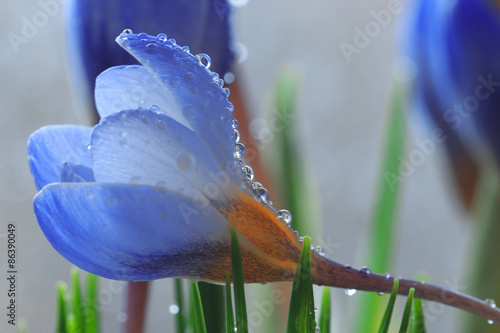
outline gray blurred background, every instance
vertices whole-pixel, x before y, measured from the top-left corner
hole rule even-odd
[[[392,15],[390,24],[371,39],[369,44],[347,60],[340,48],[342,42],[353,44],[356,28],[363,28],[374,19],[372,12],[388,8],[388,0],[327,1],[323,0],[235,0],[235,40],[245,46],[236,71],[245,91],[254,118],[261,118],[271,104],[273,84],[283,63],[291,63],[302,72],[302,85],[297,99],[299,148],[303,154],[310,180],[316,191],[316,201],[322,223],[314,243],[324,245],[327,256],[337,261],[357,267],[363,266],[368,223],[373,209],[384,129],[384,122],[395,64],[402,63],[396,54],[395,35],[404,14]],[[10,32],[20,34],[23,24],[43,9],[36,0],[2,0],[0,4],[0,240],[0,308],[5,309],[7,302],[5,239],[7,224],[13,221],[17,226],[18,264],[18,316],[27,322],[28,332],[53,332],[55,323],[55,282],[59,280],[69,281],[70,264],[53,250],[38,227],[31,204],[35,190],[27,163],[26,142],[30,134],[41,126],[51,124],[86,123],[86,116],[77,111],[70,89],[65,58],[63,18],[64,7],[24,43],[14,48],[8,38]],[[395,263],[392,274],[412,278],[422,271],[427,272],[432,283],[463,289],[466,284],[464,264],[469,243],[470,230],[447,181],[442,147],[437,147],[436,152],[427,158],[404,183],[398,217]],[[172,281],[168,279],[153,282],[148,317],[147,332],[173,332],[173,320],[167,309],[173,302],[171,290]],[[124,283],[101,279],[100,299],[103,313],[103,332],[118,332],[123,315],[122,306]],[[342,289],[333,292],[333,332],[349,332],[352,322],[348,315],[354,311],[357,294],[349,298]],[[452,332],[456,330],[459,311],[432,305],[428,318],[428,332]],[[415,148],[415,139],[426,138],[431,131],[417,124],[409,135],[407,152]],[[2,309],[0,317],[0,332],[10,332]],[[249,312],[257,311],[254,301],[248,301]]]

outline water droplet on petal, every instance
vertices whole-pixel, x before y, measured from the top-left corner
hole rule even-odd
[[[151,43],[146,45],[146,53],[153,54],[157,52],[158,51],[158,47],[155,43]]]
[[[168,39],[166,34],[162,33],[161,33],[157,35],[157,39],[161,42],[166,42]]]
[[[259,182],[253,182],[251,186],[253,190],[258,190],[256,189],[260,188],[264,186]]]
[[[125,29],[121,32],[124,34],[133,34],[133,31],[130,29]]]
[[[180,171],[187,172],[191,171],[193,169],[195,162],[195,160],[192,154],[186,152],[182,152],[177,158],[177,166]]]
[[[238,130],[234,129],[235,141],[237,144],[240,140],[240,134]]]
[[[138,38],[143,40],[148,39],[148,35],[145,33],[140,33],[139,35],[138,33]]]
[[[232,124],[233,129],[236,129],[237,128],[239,124],[237,120],[235,119],[233,119]]]
[[[254,192],[257,198],[261,200],[263,203],[267,203],[269,196],[268,192],[265,188],[261,187],[255,190],[254,191]]]
[[[211,65],[211,59],[208,55],[204,53],[199,53],[201,54],[197,54],[196,57],[203,66],[208,69]]]
[[[367,267],[362,267],[359,272],[360,272],[360,273],[363,277],[368,278],[370,277],[372,273],[370,269]]]
[[[244,165],[243,167],[242,165],[242,170],[244,174],[246,179],[251,180],[249,181],[253,180],[254,176],[254,172],[252,168],[248,165]]]
[[[290,226],[292,221],[292,217],[291,213],[287,210],[286,209],[282,209],[278,211],[278,217],[283,221],[289,226]]]
[[[189,47],[187,46],[183,46],[182,48],[184,51],[189,53],[190,51]]]
[[[235,146],[235,154],[236,158],[241,159],[245,154],[246,150],[245,146],[241,143],[237,143]]]
[[[153,111],[154,112],[159,113],[160,108],[156,105],[152,105],[149,107],[149,111]]]
[[[224,87],[223,90],[224,94],[225,92],[226,97],[229,97],[230,95],[230,89],[226,87]]]
[[[157,182],[154,187],[155,187],[155,190],[160,193],[166,193],[168,190],[167,185],[168,184],[164,181],[161,180]]]
[[[345,289],[345,291],[346,295],[350,296],[354,296],[352,295],[356,294],[357,290],[355,289]]]

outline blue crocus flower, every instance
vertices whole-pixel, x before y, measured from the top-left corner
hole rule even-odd
[[[147,31],[153,34],[166,33],[169,38],[174,38],[179,45],[189,45],[193,54],[202,53],[210,54],[212,61],[212,70],[223,76],[228,70],[233,58],[233,54],[230,48],[231,35],[230,14],[230,6],[226,0],[167,0],[159,1],[155,0],[139,1],[109,0],[73,0],[68,5],[67,20],[69,61],[76,79],[81,84],[83,79],[85,84],[77,89],[82,93],[88,90],[89,99],[94,87],[96,77],[104,70],[113,66],[138,63],[135,59],[113,42],[116,36],[120,34],[126,27],[136,31]]]
[[[429,115],[438,127],[445,132],[448,151],[458,173],[463,170],[471,159],[480,160],[492,155],[500,163],[500,138],[498,130],[500,126],[500,61],[500,45],[497,41],[500,36],[500,12],[498,7],[493,1],[477,0],[421,0],[414,5],[413,20],[411,27],[411,57],[413,57],[418,69],[415,85],[414,95],[417,105]]]
[[[233,107],[227,98],[229,90],[223,87],[218,75],[208,70],[210,58],[203,54],[195,56],[162,34],[154,37],[123,32],[116,41],[142,64],[114,67],[103,72],[96,80],[95,100],[101,120],[94,128],[72,125],[44,127],[33,134],[28,141],[29,162],[39,191],[34,200],[34,209],[41,228],[54,248],[70,261],[85,270],[104,277],[123,280],[148,280],[166,277],[189,277],[224,282],[226,268],[230,268],[229,228],[232,224],[241,233],[243,256],[249,270],[247,282],[282,280],[286,276],[292,276],[300,255],[301,245],[298,238],[285,222],[289,219],[288,211],[277,211],[268,203],[266,190],[252,181],[253,175],[251,168],[241,164],[244,149],[232,118]],[[266,232],[277,237],[262,238]]]

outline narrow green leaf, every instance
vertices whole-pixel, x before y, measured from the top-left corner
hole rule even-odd
[[[375,198],[376,204],[372,218],[368,251],[369,256],[366,262],[372,271],[379,273],[385,273],[391,270],[391,266],[395,219],[401,180],[399,173],[400,159],[404,154],[406,131],[404,112],[404,88],[395,82],[387,121],[385,139],[381,161],[381,167],[378,178],[378,187]],[[384,308],[383,299],[372,293],[366,293],[362,295],[358,313],[362,313],[363,317],[357,320],[357,332],[368,332],[376,326]]]
[[[396,277],[394,280],[393,288],[384,314],[383,317],[382,321],[379,327],[378,333],[384,333],[388,332],[389,327],[393,310],[397,294],[399,287],[399,281]],[[366,315],[364,313],[360,315],[362,316]]]
[[[99,316],[97,299],[98,277],[95,275],[87,273],[87,287],[86,291],[87,299],[87,305],[85,313],[85,333],[99,333]]]
[[[203,304],[210,304],[210,306],[206,306],[203,308],[205,320],[207,331],[212,332],[223,332],[225,328],[224,327],[225,320],[224,301],[224,286],[214,284],[205,282],[199,282],[198,286]]]
[[[66,324],[67,324],[66,329],[68,333],[81,333],[81,331],[79,330],[75,315],[73,314],[75,313],[70,313],[67,315]]]
[[[323,287],[322,299],[319,323],[320,332],[323,333],[329,333],[330,331],[330,323],[331,309],[330,288],[328,287]]]
[[[410,288],[403,314],[402,322],[401,323],[399,332],[402,333],[406,333],[408,330],[409,323],[410,321],[413,298],[415,290],[414,288]]]
[[[191,283],[191,300],[193,305],[193,309],[194,329],[195,333],[207,333],[206,329],[201,298],[198,287],[197,283]]]
[[[231,229],[231,249],[232,267],[233,283],[235,303],[236,326],[239,333],[248,333],[248,325],[245,296],[243,276],[243,272],[240,249],[236,231],[233,226]]]
[[[422,305],[422,300],[417,298],[413,300],[412,315],[412,319],[410,323],[410,332],[413,333],[426,333],[425,320]]]
[[[226,292],[226,332],[229,333],[234,333],[235,331],[234,322],[234,318],[232,300],[231,288],[230,273],[228,269],[226,272],[226,286],[225,284]]]
[[[310,237],[304,237],[302,251],[299,263],[298,263],[293,283],[287,325],[287,333],[314,333],[316,328],[315,315],[311,270],[311,258]]]
[[[74,316],[74,323],[76,332],[85,332],[85,322],[84,317],[85,307],[82,301],[81,295],[78,269],[74,268],[71,271],[71,296],[72,312]]]
[[[184,333],[186,332],[185,321],[185,310],[184,306],[183,295],[182,280],[180,279],[175,279],[174,281],[175,297],[177,305],[179,310],[175,318],[176,320],[176,332],[179,333]]]
[[[314,234],[314,225],[310,222],[315,220],[314,215],[315,211],[312,207],[314,206],[314,200],[311,199],[311,191],[308,185],[307,173],[304,171],[303,158],[298,150],[296,124],[295,120],[297,116],[295,106],[300,84],[300,72],[291,66],[287,66],[280,73],[276,83],[275,94],[275,105],[273,112],[270,116],[275,126],[280,129],[275,130],[272,150],[273,158],[273,170],[278,170],[276,177],[280,191],[283,205],[290,211],[293,216],[293,227],[301,234]]]
[[[67,313],[66,307],[67,291],[68,288],[66,283],[61,281],[62,282],[58,282],[56,287],[57,289],[57,316],[56,333],[67,333],[67,325],[66,321]]]

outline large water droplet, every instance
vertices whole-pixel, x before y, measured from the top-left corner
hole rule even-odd
[[[159,113],[160,108],[156,105],[151,105],[148,110],[154,112]]]
[[[267,203],[269,199],[269,195],[267,190],[265,188],[261,187],[255,190],[254,191],[254,192],[258,199],[260,199],[263,203]]]
[[[249,181],[253,180],[254,176],[254,172],[252,168],[248,165],[243,165],[242,168],[242,170],[244,174],[246,179],[251,180]]]
[[[139,33],[138,36],[139,39],[144,39],[142,40],[148,39],[148,35],[145,33]]]
[[[246,150],[245,146],[241,143],[237,143],[235,146],[235,154],[236,158],[241,159],[244,155],[246,151]]]
[[[345,289],[345,291],[346,295],[350,296],[354,296],[352,295],[356,294],[357,290],[355,289]]]
[[[258,190],[256,189],[260,188],[264,186],[259,182],[253,182],[251,186],[253,190]]]
[[[201,54],[197,54],[196,57],[203,66],[208,69],[211,65],[211,59],[208,55],[204,53],[199,53]]]
[[[290,226],[292,221],[292,217],[291,213],[287,210],[286,209],[282,209],[278,211],[278,217],[283,221],[289,226]]]
[[[146,53],[151,54],[153,54],[157,52],[158,50],[158,46],[154,43],[149,43],[151,44],[147,44],[146,49],[145,48]]]
[[[161,33],[157,35],[157,39],[161,42],[166,42],[168,39],[166,34],[162,33]]]
[[[133,31],[130,29],[125,29],[121,32],[124,34],[133,34]]]
[[[177,166],[179,170],[184,172],[188,172],[192,170],[194,166],[195,160],[192,154],[186,152],[182,152],[177,158]]]
[[[372,273],[370,269],[367,267],[362,267],[359,272],[360,272],[360,273],[363,277],[368,278],[370,277]]]

